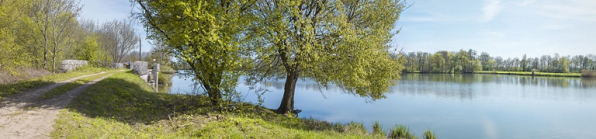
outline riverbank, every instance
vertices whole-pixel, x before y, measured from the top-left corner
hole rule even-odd
[[[457,74],[491,74],[510,75],[515,75],[528,76],[532,76],[532,72],[526,72],[508,71],[476,71],[472,73],[454,73]],[[534,76],[541,76],[560,77],[582,77],[582,73],[559,73],[539,72],[535,72]],[[436,73],[430,72],[426,73],[420,72],[404,72],[404,73],[423,74],[455,74],[453,73]]]
[[[523,72],[505,71],[476,71],[473,73],[478,74],[493,74],[512,75],[517,75],[528,76],[532,76],[532,72]],[[582,77],[582,74],[580,73],[556,73],[540,72],[536,72],[535,71],[534,76],[542,76],[561,77]]]
[[[129,73],[118,73],[99,82],[88,90],[77,97],[68,105],[67,110],[61,111],[54,127],[55,131],[50,134],[54,138],[194,138],[384,138],[390,135],[411,138],[415,138],[404,126],[397,126],[391,130],[383,132],[383,128],[379,126],[373,127],[374,131],[370,132],[360,123],[330,123],[322,120],[298,118],[277,114],[266,108],[247,103],[231,103],[236,107],[232,109],[209,106],[207,97],[202,96],[178,95],[163,93],[154,93],[149,86],[140,79]],[[432,136],[430,131],[424,134]]]

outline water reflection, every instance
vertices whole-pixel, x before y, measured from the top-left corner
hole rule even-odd
[[[438,97],[451,98],[458,98],[462,100],[468,100],[480,97],[516,97],[527,98],[529,97],[541,99],[568,99],[568,98],[581,100],[594,98],[596,94],[591,91],[585,91],[596,88],[596,78],[576,78],[554,77],[540,77],[522,76],[500,75],[484,75],[462,74],[403,74],[400,84],[391,88],[391,93],[397,93],[413,95],[434,95]]]
[[[429,128],[440,138],[552,138],[558,136],[562,138],[592,138],[596,136],[596,118],[596,94],[596,79],[585,78],[533,77],[529,76],[448,74],[403,74],[399,84],[390,88],[387,98],[368,103],[362,98],[352,95],[343,93],[340,88],[333,86],[326,88],[321,87],[313,81],[308,79],[298,81],[296,88],[295,108],[305,110],[298,116],[306,118],[311,117],[332,122],[362,122],[370,130],[373,122],[378,121],[383,127],[389,128],[397,124],[407,125],[415,134],[420,135]],[[278,81],[269,81],[259,84],[270,90],[263,96],[265,100],[263,106],[276,109],[283,95],[284,80]],[[243,101],[257,103],[257,96],[249,88],[241,78],[236,90],[244,94]],[[192,92],[192,81],[174,77],[172,90],[183,90],[178,92]]]
[[[415,81],[420,81],[427,82],[425,81],[444,82],[453,82],[466,84],[481,83],[506,83],[510,84],[531,85],[536,85],[554,87],[573,87],[592,88],[596,87],[596,78],[581,78],[559,77],[543,77],[539,76],[535,77],[529,76],[521,76],[501,75],[479,74],[402,74],[402,80]]]
[[[324,91],[340,91],[342,90],[334,85],[330,85],[326,88],[320,85],[313,80],[311,79],[299,79],[296,85],[296,89],[310,91],[319,91],[323,90]],[[285,84],[285,80],[269,80],[262,83],[267,87],[272,87],[275,89],[279,90],[283,90]]]

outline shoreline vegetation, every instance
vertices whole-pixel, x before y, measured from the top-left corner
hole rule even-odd
[[[149,85],[128,71],[115,74],[97,83],[72,101],[65,110],[61,111],[53,126],[55,130],[49,135],[53,138],[181,138],[401,138],[410,139],[414,138],[435,139],[435,135],[430,130],[415,136],[406,126],[397,125],[386,131],[377,123],[373,124],[372,131],[367,131],[363,124],[355,122],[345,123],[332,123],[311,118],[297,118],[291,115],[277,114],[271,110],[254,104],[241,102],[232,102],[219,106],[211,106],[208,97],[201,95],[197,96],[161,93],[154,93]]]
[[[509,75],[529,76],[533,76],[531,71],[522,72],[524,71],[476,71],[469,73],[452,73],[432,72],[425,72],[415,71],[413,72],[404,72],[402,73],[409,74],[488,74]],[[590,78],[596,77],[596,71],[585,70],[581,73],[562,73],[542,72],[536,72],[535,71],[534,76],[558,77],[575,77],[579,78],[586,77],[592,77]]]

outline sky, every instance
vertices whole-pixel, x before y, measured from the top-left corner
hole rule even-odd
[[[100,24],[111,21],[116,20],[124,21],[125,20],[131,21],[130,19],[131,13],[133,10],[137,11],[137,7],[132,7],[129,0],[80,0],[80,4],[82,7],[81,12],[78,19],[94,20]],[[141,24],[133,22],[134,28],[136,29],[136,33],[141,37],[142,46],[141,50],[144,52],[149,52],[153,46],[149,42],[146,38],[146,33],[144,28]],[[138,47],[137,49],[131,51],[138,51]]]
[[[401,28],[400,33],[394,36],[390,44],[407,52],[420,51],[433,53],[441,50],[454,51],[473,49],[479,53],[486,52],[493,56],[500,56],[506,58],[520,57],[525,54],[529,57],[537,57],[557,53],[562,56],[596,54],[596,7],[596,1],[590,0],[407,0],[408,9],[402,12],[399,21],[395,24],[396,28]],[[80,18],[92,19],[101,23],[108,21],[129,19],[130,14],[133,9],[129,0],[80,0],[83,6]],[[152,47],[145,38],[146,33],[140,23],[134,26],[143,39],[142,49],[145,53]]]
[[[401,29],[400,33],[393,38],[392,46],[397,46],[407,52],[417,51],[430,52],[436,52],[442,50],[453,51],[473,49],[479,52],[488,52],[491,56],[512,57],[522,57],[525,53],[529,57],[538,57],[544,55],[553,55],[557,53],[562,56],[596,54],[596,1],[590,0],[448,0],[408,0],[409,8],[403,11],[396,26]]]

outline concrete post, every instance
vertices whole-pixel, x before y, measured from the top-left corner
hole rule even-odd
[[[158,79],[159,69],[160,65],[158,63],[154,63],[154,67],[153,71],[155,76],[154,80],[155,78],[155,92],[158,92]]]

